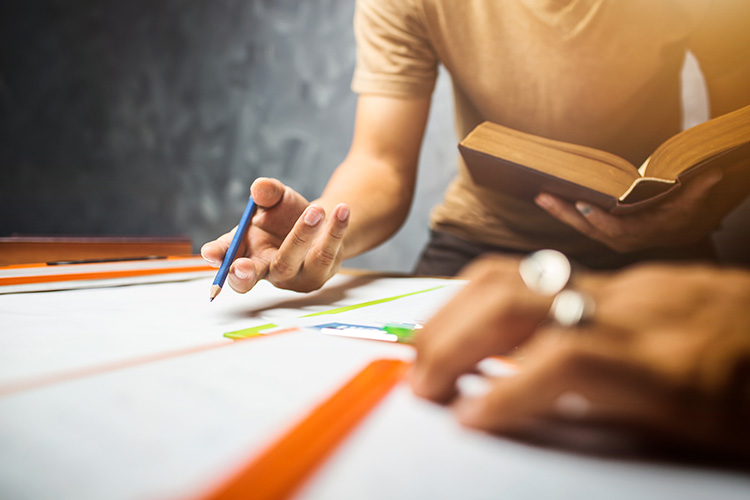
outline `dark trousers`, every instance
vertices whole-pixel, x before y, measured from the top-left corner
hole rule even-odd
[[[473,242],[445,232],[431,231],[430,239],[422,253],[414,271],[418,275],[441,276],[456,276],[464,266],[477,257],[489,253],[499,253],[509,255],[526,255],[527,251]],[[621,268],[637,262],[648,261],[698,261],[715,263],[717,258],[710,238],[695,244],[687,246],[651,249],[645,251],[621,254],[602,246],[601,250],[587,255],[569,256],[576,264],[593,269],[611,270]]]

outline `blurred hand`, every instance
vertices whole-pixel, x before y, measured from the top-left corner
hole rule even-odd
[[[436,313],[420,332],[415,341],[417,360],[411,378],[413,389],[420,396],[440,402],[447,402],[456,395],[455,381],[462,374],[471,372],[480,360],[494,354],[507,354],[516,347],[522,345],[534,334],[541,323],[546,320],[553,299],[529,291],[518,272],[520,258],[484,257],[473,262],[462,272],[460,278],[471,280],[449,303]]]
[[[657,205],[627,215],[613,215],[587,203],[579,202],[572,204],[547,193],[541,193],[535,200],[538,205],[554,217],[587,236],[602,243],[620,253],[632,252],[648,248],[670,246],[693,243],[703,239],[717,228],[724,213],[719,213],[709,207],[707,201],[712,188],[723,178],[722,170],[712,169],[701,174],[688,183],[672,197]]]
[[[418,357],[411,378],[415,394],[442,402],[454,395],[457,376],[474,371],[477,361],[489,355],[506,354],[518,346],[524,346],[520,372],[511,378],[493,379],[486,396],[457,398],[455,408],[461,423],[487,431],[529,437],[543,434],[550,424],[560,423],[593,428],[611,428],[699,449],[750,456],[750,299],[750,272],[681,266],[643,266],[611,275],[589,275],[576,278],[575,288],[589,293],[597,301],[593,318],[575,328],[562,329],[544,320],[550,300],[534,296],[517,277],[517,262],[494,258],[471,265],[466,276],[473,280],[420,331],[416,344]]]
[[[342,258],[342,245],[349,221],[349,207],[344,204],[337,205],[326,221],[326,213],[321,206],[310,204],[303,196],[275,179],[257,178],[251,186],[251,194],[258,207],[245,239],[238,252],[238,256],[230,268],[227,283],[237,292],[246,293],[261,279],[266,279],[277,287],[299,291],[311,291],[320,287],[339,269]],[[219,267],[233,237],[234,230],[201,247],[201,255],[212,266]]]

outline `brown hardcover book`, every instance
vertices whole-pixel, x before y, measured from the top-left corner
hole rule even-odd
[[[750,105],[700,124],[681,132],[662,143],[639,168],[615,154],[592,148],[550,139],[518,131],[490,122],[481,123],[460,142],[459,149],[474,181],[478,184],[516,197],[531,200],[540,192],[548,192],[570,201],[586,201],[614,213],[628,213],[662,200],[698,173],[715,165],[725,170],[722,183],[739,182],[750,184]]]

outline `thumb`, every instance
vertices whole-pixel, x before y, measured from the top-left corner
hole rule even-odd
[[[260,177],[253,182],[250,189],[252,198],[258,206],[264,208],[271,208],[278,204],[282,199],[284,195],[286,187],[282,182],[276,179]]]
[[[309,203],[303,196],[277,179],[267,178],[256,178],[251,187],[251,194],[255,202],[261,209],[258,214],[253,220],[253,224],[270,233],[283,238],[290,231]]]
[[[680,198],[684,200],[689,204],[696,203],[700,201],[708,195],[709,191],[723,179],[723,171],[718,168],[712,168],[697,175],[689,182],[685,185]]]

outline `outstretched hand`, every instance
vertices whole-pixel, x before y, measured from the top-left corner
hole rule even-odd
[[[480,396],[458,395],[454,407],[462,424],[488,431],[530,437],[544,436],[555,423],[600,429],[608,427],[700,449],[748,457],[750,435],[746,423],[750,415],[750,371],[750,338],[747,334],[750,322],[746,307],[750,302],[750,272],[681,266],[648,265],[610,275],[578,275],[572,286],[592,296],[597,304],[592,316],[584,324],[564,329],[545,321],[551,299],[531,293],[518,276],[518,261],[495,258],[478,261],[468,268],[469,284],[421,329],[416,340],[417,357],[410,381],[416,394],[440,402],[450,401],[456,394],[457,379],[464,374],[475,373],[477,362],[487,356],[512,353],[515,347],[524,346],[518,375],[507,378],[489,379],[489,392]]]
[[[238,257],[230,268],[227,282],[236,292],[245,293],[252,289],[259,280],[266,279],[277,287],[299,291],[311,291],[320,287],[339,269],[342,259],[342,246],[349,220],[349,207],[344,204],[337,205],[327,219],[324,207],[309,203],[302,195],[275,179],[257,178],[251,187],[251,195],[258,207],[244,241],[239,248]],[[231,242],[235,229],[204,245],[201,249],[201,255],[212,266],[219,267]]]
[[[572,204],[547,193],[541,193],[535,198],[535,203],[554,217],[587,236],[602,243],[618,252],[625,253],[650,248],[694,243],[704,238],[717,228],[723,214],[718,214],[708,206],[707,200],[712,188],[722,179],[722,170],[713,169],[699,175],[686,185],[673,197],[656,206],[631,214],[623,215],[613,215],[587,203],[579,202]]]

